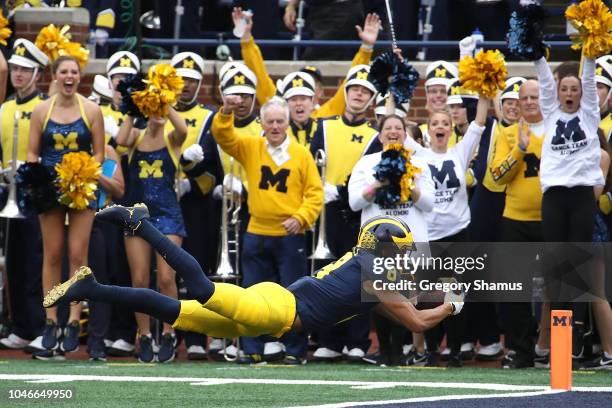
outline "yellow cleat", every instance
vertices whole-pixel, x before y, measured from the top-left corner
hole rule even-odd
[[[67,291],[77,283],[86,279],[95,280],[92,272],[90,268],[86,266],[81,266],[75,273],[71,278],[64,282],[53,287],[47,294],[44,298],[43,302],[43,306],[46,308],[53,307],[66,295]]]

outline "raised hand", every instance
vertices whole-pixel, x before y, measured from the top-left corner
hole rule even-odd
[[[363,30],[360,25],[355,26],[359,37],[365,45],[370,46],[374,46],[377,40],[379,32],[381,28],[381,20],[379,16],[375,13],[369,13],[365,18]]]
[[[241,96],[239,95],[227,95],[225,96],[224,97],[224,103],[222,107],[222,113],[228,115],[235,111],[238,107],[242,100]]]
[[[245,40],[250,39],[253,25],[253,17],[250,13],[246,13],[239,7],[234,7],[232,13],[232,18],[234,27],[238,26],[239,22],[240,24],[243,19],[246,19],[246,23],[243,34],[241,38]]]

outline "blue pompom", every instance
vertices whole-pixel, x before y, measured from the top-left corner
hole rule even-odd
[[[546,16],[544,9],[539,5],[535,4],[531,4],[520,8],[512,13],[509,23],[510,27],[506,37],[508,47],[511,53],[523,59],[532,61],[539,59],[547,54],[547,47],[544,43],[543,36],[544,20]]]
[[[368,80],[374,84],[379,93],[384,94],[388,92],[393,95],[396,105],[410,101],[419,80],[419,74],[405,58],[402,62],[392,51],[388,51],[374,59],[372,64],[368,78]]]
[[[18,196],[18,205],[21,211],[26,214],[39,214],[58,206],[58,191],[54,184],[56,176],[54,170],[39,163],[25,163],[18,168],[16,175],[16,180]]]
[[[137,106],[133,102],[131,94],[136,91],[141,91],[146,88],[146,84],[143,82],[144,78],[142,74],[138,73],[139,74],[132,74],[126,75],[124,79],[120,81],[116,89],[121,93],[122,99],[119,109],[122,113],[126,114],[135,118],[144,118],[144,116]]]

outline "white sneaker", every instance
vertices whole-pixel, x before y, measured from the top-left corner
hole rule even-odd
[[[266,342],[264,346],[263,357],[264,360],[268,361],[282,358],[285,353],[285,345],[280,342]]]
[[[342,354],[345,356],[347,356],[349,351],[347,347],[348,346],[344,346],[342,350]]]
[[[103,341],[104,343],[104,347],[108,349],[108,348],[112,347],[112,346],[114,342],[115,341],[113,341],[109,339],[105,339]]]
[[[356,347],[350,350],[347,355],[347,359],[350,361],[357,362],[362,362],[363,357],[365,356],[365,352],[361,349]]]
[[[207,355],[206,351],[202,346],[198,345],[192,345],[187,348],[187,356],[188,360],[201,360],[206,359]]]
[[[133,355],[135,348],[134,344],[128,342],[122,339],[118,339],[112,343],[107,352],[108,356],[115,356],[120,357],[129,356]]]
[[[10,333],[6,338],[0,339],[0,348],[13,349],[22,349],[28,345],[30,341],[22,338],[14,333]]]
[[[450,348],[446,347],[445,350],[444,348],[440,354],[440,357],[443,359],[448,359],[450,355]]]
[[[323,347],[321,347],[314,351],[312,358],[316,361],[335,361],[341,359],[343,354],[330,349]]]
[[[37,337],[24,347],[24,351],[27,353],[35,353],[41,351],[46,350],[42,345],[42,335]]]
[[[238,348],[235,345],[231,344],[225,348],[225,353],[228,357],[232,358],[236,357],[236,356],[239,352]]]
[[[495,342],[485,346],[481,346],[476,356],[476,359],[486,361],[494,360],[503,354],[503,349],[500,342]]]
[[[215,338],[213,338],[210,342],[208,346],[209,355],[210,354],[216,353],[223,349],[223,339]]]
[[[402,347],[402,352],[404,356],[408,356],[408,355],[413,348],[413,346],[412,344],[408,345],[404,344]]]

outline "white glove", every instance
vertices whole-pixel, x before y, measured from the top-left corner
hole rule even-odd
[[[450,291],[445,294],[444,302],[452,304],[453,310],[452,315],[458,315],[461,311],[464,305],[465,292],[457,293],[453,292],[455,291]]]
[[[214,187],[212,194],[213,198],[217,200],[221,200],[222,198],[222,186],[220,185],[218,185]]]
[[[474,51],[476,47],[476,43],[472,37],[470,36],[463,38],[459,43],[460,55],[460,59],[462,59],[467,56],[473,56]]]
[[[94,33],[94,35],[96,39],[96,44],[99,46],[104,46],[109,37],[109,33],[106,29],[97,28]]]
[[[186,179],[182,179],[178,180],[177,184],[177,188],[179,199],[183,197],[183,196],[191,191],[191,185],[189,179],[185,178]]]
[[[183,158],[187,161],[195,163],[199,163],[200,162],[204,159],[204,155],[202,147],[198,144],[193,144],[187,148],[183,153]]]
[[[109,115],[103,117],[104,124],[104,128],[105,132],[106,133],[110,135],[112,139],[115,139],[118,133],[119,129],[119,127],[113,117]]]
[[[339,199],[339,195],[338,191],[337,186],[331,184],[326,182],[323,189],[324,189],[324,203],[326,204],[328,203]]]
[[[232,192],[237,195],[242,195],[242,185],[241,181],[237,177],[230,174],[226,174],[224,178],[223,184],[226,189],[231,189]],[[213,190],[213,198],[218,199],[218,200],[222,199],[222,185],[217,185]]]

